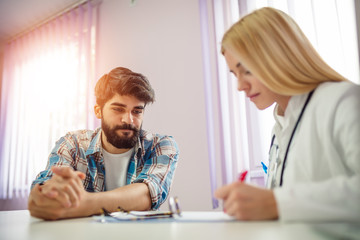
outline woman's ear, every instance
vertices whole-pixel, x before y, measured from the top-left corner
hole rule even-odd
[[[102,114],[101,107],[97,104],[95,104],[94,108],[95,116],[99,119],[103,118],[102,117]]]

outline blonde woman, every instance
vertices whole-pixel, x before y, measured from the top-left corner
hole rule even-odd
[[[284,221],[360,221],[360,87],[350,82],[326,64],[314,49],[295,21],[282,11],[272,8],[262,8],[242,18],[225,33],[222,42],[222,52],[230,70],[237,78],[239,91],[244,91],[247,97],[261,110],[277,103],[274,112],[275,123],[269,157],[269,169],[267,179],[267,190],[239,182],[232,183],[217,190],[215,196],[224,201],[224,211],[238,219],[246,220],[277,219]]]

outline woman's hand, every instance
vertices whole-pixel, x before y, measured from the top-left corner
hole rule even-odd
[[[276,202],[273,191],[256,187],[240,182],[234,182],[234,183],[224,186],[218,189],[215,193],[215,197],[224,201],[224,211],[231,216],[233,216],[239,220],[261,220],[278,219],[278,212]]]

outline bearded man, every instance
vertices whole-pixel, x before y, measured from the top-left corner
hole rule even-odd
[[[143,116],[146,105],[155,101],[154,91],[146,77],[141,74],[133,72],[126,68],[118,67],[101,77],[97,83],[95,89],[96,103],[94,107],[96,117],[101,119],[101,126],[95,130],[81,130],[68,133],[57,141],[56,145],[49,156],[46,169],[38,174],[32,184],[28,204],[28,208],[32,216],[49,220],[88,216],[99,214],[103,208],[111,212],[119,208],[130,210],[143,210],[158,209],[167,198],[177,164],[179,153],[175,140],[170,136],[149,133],[142,129]]]

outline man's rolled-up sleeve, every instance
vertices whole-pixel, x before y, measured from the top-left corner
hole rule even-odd
[[[133,183],[137,183],[141,182],[147,184],[149,190],[152,203],[152,209],[158,209],[161,205],[166,199],[170,190],[175,171],[177,165],[179,154],[178,147],[173,137],[169,136],[164,136],[157,142],[151,152],[150,157],[144,160],[144,164],[143,168],[141,172]]]

